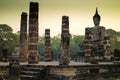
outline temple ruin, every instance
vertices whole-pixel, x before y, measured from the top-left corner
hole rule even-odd
[[[11,60],[11,62],[7,63],[2,63],[0,66],[0,72],[5,74],[5,76],[2,76],[3,74],[0,76],[0,80],[2,79],[3,80],[3,77],[8,78],[4,80],[109,80],[110,80],[115,77],[119,77],[120,75],[120,63],[118,62],[113,62],[115,61],[107,62],[103,60],[109,60],[110,58],[110,40],[107,34],[106,35],[105,27],[101,26],[99,26],[100,20],[100,16],[97,9],[95,14],[93,17],[93,19],[95,26],[90,28],[89,27],[85,29],[85,40],[83,41],[79,44],[80,50],[75,57],[77,58],[76,61],[72,61],[72,59],[70,63],[71,56],[70,58],[70,42],[69,23],[69,17],[67,16],[62,16],[62,23],[61,40],[60,47],[59,62],[57,61],[53,61],[53,53],[51,50],[51,46],[50,29],[45,29],[45,38],[44,36],[45,42],[45,52],[44,61],[39,62],[38,41],[38,14],[39,10],[38,9],[38,3],[36,2],[30,2],[29,22],[29,30],[28,41],[27,38],[27,13],[23,12],[21,16],[21,22],[20,41],[20,46],[19,48],[19,43],[12,54],[15,59],[18,59],[19,55],[19,50],[20,52],[20,60],[25,62],[28,58],[28,63],[19,62],[18,60]],[[114,56],[116,57],[120,56],[119,54],[119,50],[115,50],[115,52]],[[7,58],[7,50],[4,50],[3,57],[3,58]],[[104,62],[97,62],[101,60]],[[107,77],[111,78],[107,79]]]

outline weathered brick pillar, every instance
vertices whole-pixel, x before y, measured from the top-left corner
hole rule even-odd
[[[90,80],[100,80],[100,76],[99,69],[97,68],[93,68],[95,69],[90,69]]]
[[[110,40],[110,38],[106,33],[106,36],[104,38],[104,44],[105,50],[104,59],[105,57],[107,61],[110,61],[111,55]]]
[[[27,61],[27,13],[23,12],[22,11],[21,18],[21,22],[20,35],[20,61],[23,61],[21,62],[26,61]]]
[[[38,63],[39,62],[39,58],[38,43],[38,19],[39,5],[37,2],[30,2],[29,18],[29,33],[28,46],[28,50],[29,54],[28,59],[28,63]]]
[[[20,66],[19,62],[13,61],[14,62],[10,62],[9,65],[9,73],[8,80],[19,80],[20,76]]]
[[[92,37],[91,32],[91,28],[86,28],[85,31],[85,38],[84,42],[85,52],[85,62],[90,62],[91,56],[91,48],[92,46],[91,35]]]
[[[62,27],[61,40],[60,48],[60,52],[59,59],[60,57],[59,62],[60,60],[59,64],[62,65],[68,65],[70,61],[70,39],[69,26],[69,17],[67,16],[63,16],[62,19]]]
[[[3,62],[7,62],[8,60],[8,50],[7,49],[3,49],[2,52],[2,60]]]
[[[52,61],[51,46],[50,37],[50,29],[45,29],[45,61]]]

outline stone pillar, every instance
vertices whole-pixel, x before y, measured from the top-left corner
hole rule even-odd
[[[92,37],[91,32],[91,28],[86,28],[85,31],[85,38],[84,42],[85,52],[85,62],[90,62],[91,56],[91,48],[92,46],[91,35]]]
[[[20,78],[20,66],[19,62],[13,61],[14,62],[10,62],[9,65],[9,75],[8,80],[19,80]]]
[[[8,50],[7,49],[3,49],[2,52],[2,60],[3,62],[7,62],[8,60]]]
[[[52,61],[51,46],[50,37],[50,29],[45,29],[45,61]]]
[[[27,13],[23,12],[22,11],[21,18],[21,22],[20,35],[20,61],[24,62],[27,61]]]
[[[62,19],[62,28],[61,39],[60,48],[60,52],[59,59],[60,57],[59,62],[60,60],[59,64],[62,65],[68,65],[70,61],[70,39],[69,26],[69,17],[67,16],[63,16]]]
[[[107,61],[110,61],[111,55],[110,40],[110,37],[106,34],[104,38],[104,44],[105,52],[104,59],[105,57]]]
[[[90,80],[100,80],[100,78],[99,69],[97,68],[93,69],[90,69]]]
[[[28,59],[28,63],[38,63],[39,62],[39,58],[38,43],[38,19],[39,5],[37,2],[30,2],[29,18],[29,32],[28,47],[28,52],[29,54]]]

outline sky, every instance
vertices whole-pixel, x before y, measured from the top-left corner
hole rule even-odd
[[[0,0],[0,24],[6,24],[12,27],[13,28],[13,32],[15,33],[20,30],[21,13],[26,11],[29,17],[29,3],[32,2],[38,2],[39,4],[39,35],[43,36],[46,28],[49,28],[51,33],[51,36],[54,36],[58,34],[61,34],[61,30],[62,16],[67,15],[65,16],[69,16],[69,26],[70,32],[71,34],[80,35],[84,35],[86,26],[87,27],[92,27],[94,26],[92,17],[95,13],[96,7],[98,8],[98,12],[101,17],[101,19],[100,26],[104,26],[107,29],[111,28],[112,29],[118,31],[120,31],[120,0]]]

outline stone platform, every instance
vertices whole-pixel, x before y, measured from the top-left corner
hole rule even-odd
[[[115,73],[119,71],[120,73],[120,63],[108,62],[100,62],[97,64],[93,64],[82,62],[78,62],[70,61],[70,64],[68,65],[59,65],[59,62],[54,61],[52,62],[39,62],[39,64],[28,64],[28,62],[21,62],[20,65],[21,70],[20,71],[22,78],[20,79],[25,80],[29,79],[29,80],[35,77],[35,79],[33,80],[37,80],[37,78],[33,75],[38,73],[35,69],[37,68],[41,69],[42,68],[39,73],[44,70],[45,68],[45,71],[41,73],[43,73],[46,73],[45,76],[49,76],[50,78],[61,78],[61,76],[66,78],[74,77],[79,76],[81,79],[84,78],[89,78],[90,76],[89,77],[90,73],[89,70],[98,70],[106,75],[108,75],[108,73],[104,73],[104,71],[110,72],[108,71],[111,70],[115,71]],[[0,62],[0,68],[5,67],[9,68],[9,62],[5,63]],[[80,77],[80,75],[84,75],[88,77],[82,77],[82,76]],[[79,73],[82,72],[82,74]],[[120,74],[116,74],[119,75],[120,75]],[[47,80],[49,80],[48,78]],[[57,79],[59,80],[61,79]],[[28,70],[29,69],[31,70]],[[41,77],[41,74],[40,75]],[[98,75],[99,77],[99,74]]]
[[[97,64],[92,64],[84,62],[78,62],[70,61],[69,65],[65,65],[68,66],[80,66],[78,67],[82,66],[80,67],[85,66],[96,66],[94,65],[98,66],[96,65],[101,66],[108,66],[106,65],[110,66],[115,65],[120,65],[120,62],[116,63],[112,62],[100,62]],[[23,66],[26,65],[32,65],[45,66],[59,66],[59,62],[55,61],[51,62],[40,62],[37,64],[28,64],[28,62],[20,62],[21,67],[23,64]],[[9,62],[0,62],[0,66],[9,66]],[[60,66],[62,66],[61,64]]]

